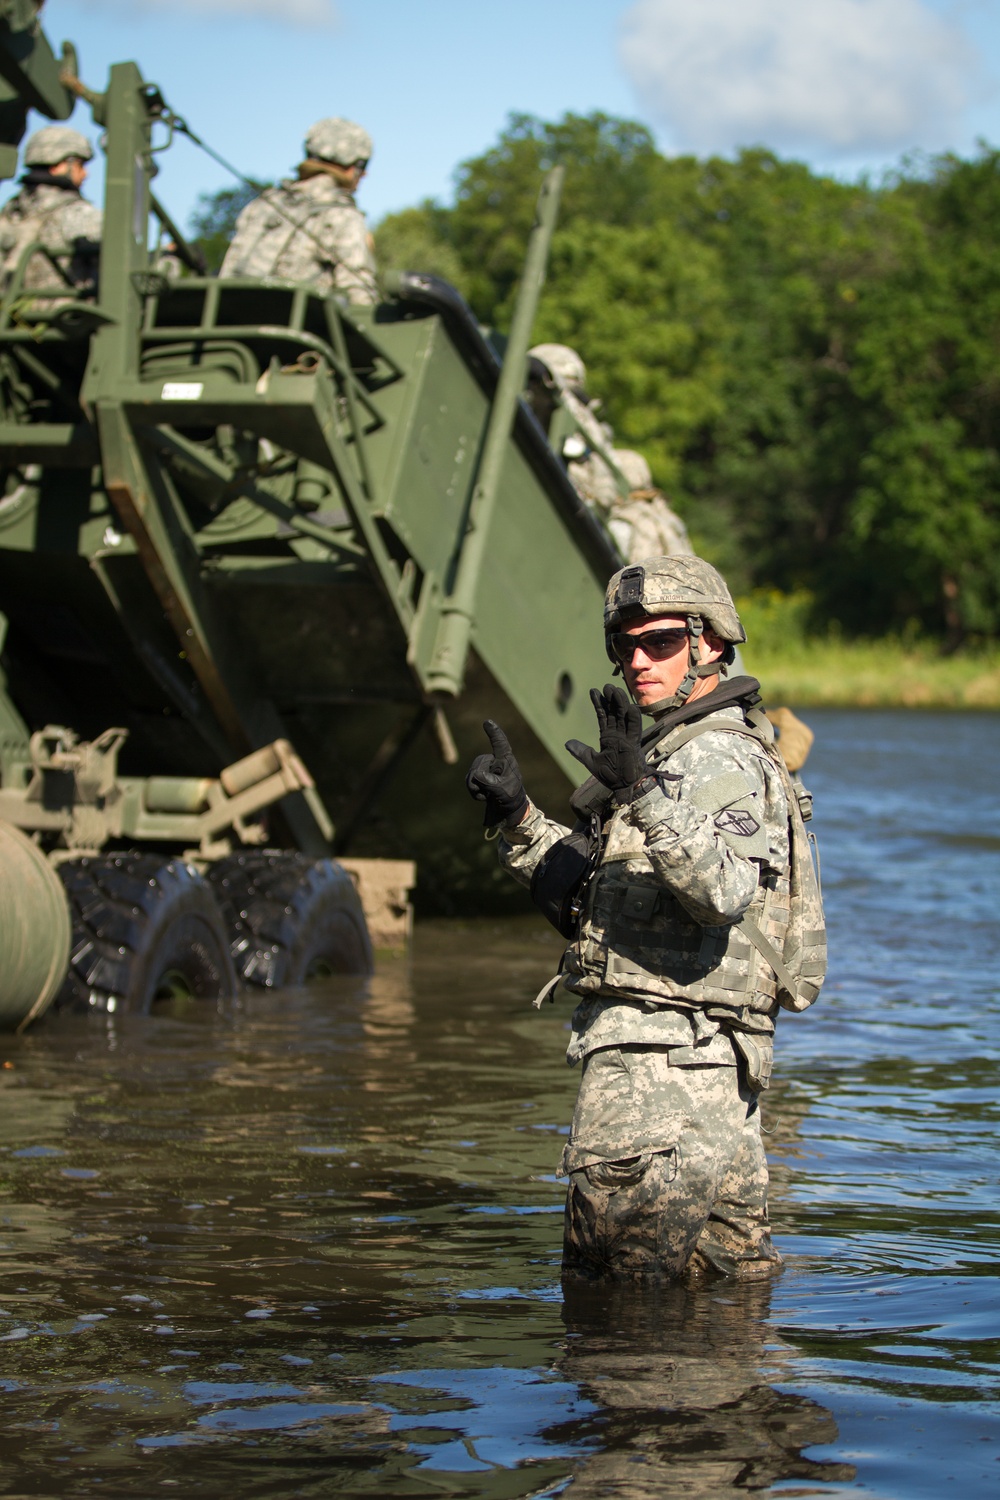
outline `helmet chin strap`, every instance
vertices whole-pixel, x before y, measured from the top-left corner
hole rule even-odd
[[[686,620],[689,648],[688,666],[686,674],[675,693],[668,697],[647,705],[641,705],[643,714],[654,717],[670,709],[679,707],[686,702],[699,679],[726,673],[726,663],[722,661],[701,662],[699,644],[705,625],[700,616],[688,615]]]

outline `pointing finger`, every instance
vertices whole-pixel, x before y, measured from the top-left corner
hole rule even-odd
[[[495,759],[503,759],[512,755],[511,747],[505,733],[495,721],[489,719],[483,722],[483,728],[489,739]]]

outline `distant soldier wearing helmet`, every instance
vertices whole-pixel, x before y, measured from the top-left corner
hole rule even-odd
[[[561,1169],[568,1179],[563,1266],[567,1277],[672,1277],[710,1269],[740,1277],[767,1275],[781,1260],[771,1241],[758,1099],[769,1078],[778,1006],[801,1011],[817,997],[826,961],[822,910],[798,798],[759,705],[758,683],[748,676],[727,679],[727,668],[745,634],[725,582],[710,564],[694,556],[656,556],[618,571],[609,582],[605,606],[605,648],[627,686],[591,691],[601,737],[597,751],[575,740],[566,746],[591,775],[570,799],[579,820],[572,833],[531,804],[512,751],[499,725],[486,721],[492,752],[474,760],[466,782],[472,796],[486,804],[484,822],[498,833],[500,861],[571,941],[557,975],[535,1004],[564,987],[577,998],[566,1060],[583,1064],[579,1095]]]
[[[569,346],[553,343],[535,345],[529,352],[529,401],[550,437],[555,435],[557,448],[566,465],[567,474],[584,503],[605,521],[616,503],[623,498],[623,486],[611,460],[613,431],[599,416],[601,401],[590,398],[586,390],[586,368],[580,355]],[[552,426],[556,406],[560,406],[568,419],[568,431],[561,426],[553,435]]]
[[[238,217],[235,234],[219,273],[225,277],[277,278],[308,283],[317,291],[341,293],[353,305],[372,305],[378,300],[373,246],[363,213],[356,206],[355,193],[374,149],[371,138],[358,124],[333,116],[313,124],[304,141],[305,158],[299,166],[297,180],[285,180],[249,204]]]
[[[96,286],[102,223],[102,211],[82,198],[81,189],[88,173],[86,164],[93,156],[93,148],[85,136],[65,125],[44,126],[28,138],[24,154],[25,173],[20,180],[20,190],[0,211],[0,289],[5,294],[20,262],[32,243],[41,247],[28,258],[22,284],[24,292],[64,288],[81,289],[91,294]]]
[[[670,506],[662,492],[653,485],[651,470],[647,461],[640,453],[631,450],[613,449],[613,457],[618,469],[629,485],[628,497],[615,497],[608,520],[608,528],[626,562],[633,563],[658,555],[691,555],[693,551],[683,522]]]

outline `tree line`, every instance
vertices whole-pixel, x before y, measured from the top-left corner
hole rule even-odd
[[[851,634],[931,633],[947,646],[998,634],[1000,601],[1000,153],[984,146],[971,161],[952,156],[907,161],[885,181],[842,183],[758,147],[724,158],[663,157],[642,125],[598,113],[550,122],[518,115],[487,152],[459,166],[453,204],[427,202],[385,218],[375,231],[380,267],[437,273],[457,285],[481,321],[503,332],[509,324],[541,174],[558,161],[567,167],[563,202],[534,337],[575,346],[587,363],[590,393],[601,397],[619,445],[642,450],[702,552],[720,565],[739,593],[759,586],[811,596],[816,626],[834,621]],[[227,228],[206,199],[196,231],[224,234]]]

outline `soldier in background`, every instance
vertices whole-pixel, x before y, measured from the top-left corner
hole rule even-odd
[[[541,366],[541,378],[529,379],[528,399],[546,430],[550,431],[556,407],[561,406],[570,416],[573,430],[564,435],[557,435],[556,446],[566,465],[568,475],[581,499],[605,522],[613,507],[622,497],[622,488],[611,461],[613,431],[599,416],[600,402],[589,397],[586,391],[586,368],[580,355],[571,347],[555,343],[535,345],[529,352],[529,357]]]
[[[613,449],[613,456],[619,470],[629,485],[630,492],[627,498],[616,498],[607,525],[626,563],[634,563],[651,556],[691,555],[693,551],[683,522],[670,507],[661,491],[653,486],[650,468],[645,458],[636,451]]]
[[[239,216],[234,237],[219,273],[225,277],[276,277],[310,284],[316,291],[341,293],[353,305],[372,305],[378,300],[373,242],[354,196],[373,150],[372,138],[358,124],[333,116],[311,126],[304,143],[305,158],[299,166],[297,180],[285,180],[249,204]]]
[[[23,280],[24,292],[74,287],[92,295],[96,289],[102,222],[102,211],[83,199],[81,191],[94,150],[85,136],[67,126],[55,125],[42,128],[27,139],[24,157],[25,173],[20,180],[21,189],[0,211],[0,290],[5,294],[23,254],[33,241],[44,247],[30,257]]]

